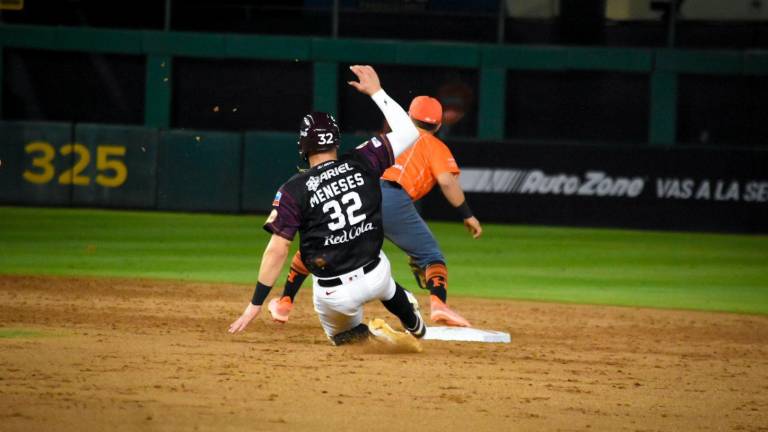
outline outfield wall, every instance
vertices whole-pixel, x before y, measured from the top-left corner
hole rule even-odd
[[[138,126],[0,121],[0,203],[51,206],[74,206],[220,212],[266,212],[270,207],[273,196],[280,184],[296,171],[298,160],[295,134],[256,132],[236,133],[213,131],[163,130]],[[344,137],[343,148],[348,148],[363,137]]]
[[[453,151],[462,168],[461,183],[473,207],[481,218],[501,222],[533,224],[591,226],[612,226],[653,229],[752,232],[768,232],[768,151],[685,147],[663,148],[631,146],[568,145],[545,143],[528,143],[488,142],[479,144],[468,142],[452,142]],[[442,218],[453,213],[438,192],[434,192],[425,198],[424,213],[428,218]]]
[[[487,222],[746,232],[768,232],[768,152],[757,150],[723,150],[708,148],[666,148],[467,141],[448,141],[463,170],[461,181],[479,218]],[[71,206],[219,212],[267,212],[278,186],[297,170],[296,135],[287,133],[252,132],[240,133],[160,129],[132,126],[56,123],[0,122],[0,204]],[[455,219],[455,212],[447,206],[438,191],[425,198],[424,213],[428,218]],[[349,149],[366,137],[344,136],[343,149]]]

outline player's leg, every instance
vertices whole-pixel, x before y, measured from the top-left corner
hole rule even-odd
[[[447,268],[443,262],[438,261],[427,264],[426,269],[426,285],[430,292],[430,319],[435,322],[451,326],[467,327],[472,325],[462,316],[449,307],[446,302],[447,298],[447,293],[448,279]]]
[[[452,310],[447,304],[448,275],[444,257],[434,236],[427,225],[418,213],[409,196],[401,189],[394,188],[390,186],[383,186],[382,191],[382,215],[385,236],[396,245],[409,255],[410,259],[415,263],[416,267],[425,271],[425,286],[430,292],[431,320],[453,326],[470,326],[469,322],[459,314]]]
[[[313,287],[313,299],[314,307],[324,331],[333,345],[341,345],[359,342],[367,339],[370,334],[366,325],[362,323],[363,313],[363,306],[355,297],[354,287],[347,285],[341,285],[330,288],[320,287],[315,279]]]
[[[378,266],[372,271],[366,274],[359,270],[360,278],[351,283],[335,285],[330,287],[319,285],[315,276],[313,287],[313,302],[321,324],[329,340],[335,345],[340,345],[359,342],[367,339],[371,334],[376,339],[410,351],[420,351],[420,347],[413,337],[407,333],[395,331],[382,320],[375,319],[371,321],[371,329],[362,322],[364,304],[383,295],[390,298],[389,285],[381,281],[391,281],[391,277],[384,278],[384,272],[389,275],[389,263],[384,256]],[[417,325],[413,323],[414,331],[417,335],[420,329]],[[423,329],[423,321],[418,317],[421,326]]]
[[[300,252],[297,251],[292,260],[291,267],[285,283],[283,293],[280,299],[272,299],[267,306],[274,321],[286,323],[295,301],[295,297],[309,273],[301,260]]]
[[[388,282],[391,281],[389,263],[383,253],[379,263],[371,272],[364,273],[362,269],[358,269],[353,282],[329,287],[320,286],[316,277],[313,284],[315,310],[330,341],[335,345],[341,345],[366,340],[370,335],[375,340],[385,343],[397,349],[413,352],[420,352],[422,348],[412,333],[395,331],[381,319],[373,319],[368,326],[361,323],[363,312],[363,305],[367,302],[383,296],[390,297],[389,291],[396,291]],[[414,324],[414,333],[418,334],[420,328]],[[422,329],[424,323],[418,315]]]
[[[302,261],[300,252],[296,251],[292,260],[289,273],[284,286],[283,296],[287,296],[290,297],[291,301],[294,301],[295,297],[309,273],[308,269],[305,266]]]
[[[426,334],[426,327],[422,318],[418,307],[418,303],[415,297],[401,286],[392,280],[395,285],[395,293],[389,300],[380,300],[387,310],[399,318],[404,328],[416,337],[421,338]]]
[[[409,255],[412,269],[420,287],[427,288],[425,282],[420,281],[423,271],[429,263],[438,262],[445,263],[445,259],[434,236],[424,221],[420,216],[410,198],[404,190],[390,186],[388,182],[382,182],[382,214],[384,233],[387,238]]]
[[[425,269],[420,266],[417,261],[413,257],[409,256],[408,264],[411,271],[414,277],[419,288],[423,289],[427,289],[426,282],[426,278]]]
[[[418,303],[413,295],[409,293],[392,279],[390,263],[385,254],[381,251],[379,266],[365,276],[366,289],[358,291],[366,294],[365,302],[375,299],[380,300],[387,310],[398,318],[406,330],[419,339],[424,336],[426,329],[418,308]]]

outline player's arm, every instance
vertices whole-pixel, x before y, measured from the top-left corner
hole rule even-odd
[[[271,287],[277,279],[284,264],[288,256],[292,241],[273,233],[267,246],[264,251],[261,262],[259,272],[258,281],[266,285]]]
[[[461,187],[456,174],[451,172],[443,172],[437,175],[437,181],[445,198],[461,215],[464,221],[465,226],[474,238],[479,238],[482,234],[482,228],[477,218],[472,213],[466,201],[465,195]]]
[[[359,82],[351,81],[348,83],[359,91],[370,96],[382,112],[391,128],[391,132],[386,135],[391,145],[393,152],[395,158],[413,144],[419,137],[418,129],[414,126],[406,111],[395,101],[390,97],[386,93],[381,87],[379,79],[374,69],[370,66],[362,66],[356,65],[349,68],[358,78]]]
[[[244,330],[251,321],[260,313],[263,303],[277,279],[289,253],[291,241],[274,233],[263,253],[259,271],[258,282],[252,299],[240,317],[229,326],[229,333],[236,333]]]

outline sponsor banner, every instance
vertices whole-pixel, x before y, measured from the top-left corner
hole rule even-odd
[[[687,148],[662,149],[643,147],[616,147],[498,143],[474,144],[459,142],[450,145],[462,169],[460,181],[472,208],[481,220],[519,223],[742,232],[768,232],[768,155],[767,151]],[[432,192],[422,208],[427,218],[444,218],[454,216],[441,194]]]
[[[584,196],[636,197],[641,194],[645,186],[644,180],[638,177],[632,178],[622,177],[614,178],[601,171],[587,171],[583,176],[564,174],[550,175],[540,170],[470,168],[463,171],[460,181],[463,189],[467,192],[503,193],[571,195]]]

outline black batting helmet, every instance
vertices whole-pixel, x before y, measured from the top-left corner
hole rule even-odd
[[[306,160],[310,154],[324,152],[338,148],[339,142],[339,129],[335,119],[330,114],[321,112],[315,112],[305,115],[301,123],[298,144],[299,154]]]

